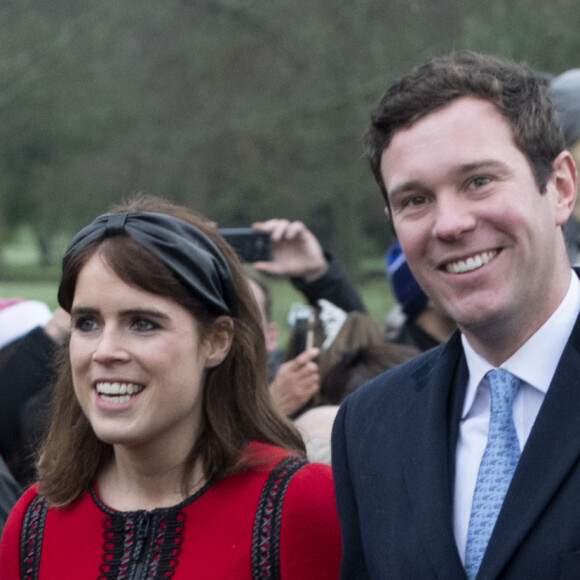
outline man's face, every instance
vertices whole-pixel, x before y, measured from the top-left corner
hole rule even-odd
[[[569,282],[569,269],[560,227],[567,219],[573,203],[557,186],[559,172],[555,171],[544,194],[540,194],[527,159],[515,145],[509,124],[490,102],[468,97],[457,100],[396,133],[382,157],[381,171],[389,196],[391,218],[411,270],[427,294],[442,304],[472,342],[496,340],[498,332],[508,335],[517,349],[550,315],[564,296]]]

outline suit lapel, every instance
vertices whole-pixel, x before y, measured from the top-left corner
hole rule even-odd
[[[489,561],[483,558],[481,571],[485,577],[497,577],[552,498],[570,471],[577,463],[580,453],[580,421],[578,417],[580,406],[580,321],[579,317],[563,354],[523,452],[488,546]]]
[[[456,438],[455,419],[444,421],[444,417],[457,414],[458,401],[462,401],[466,378],[461,382],[454,378],[462,350],[458,332],[442,350],[440,358],[433,366],[418,369],[414,376],[417,387],[417,397],[409,407],[404,422],[406,430],[403,434],[402,461],[406,467],[405,474],[410,503],[415,510],[414,517],[430,560],[439,578],[463,578],[463,569],[457,550],[452,527],[452,476],[454,457],[450,452],[456,445],[449,443]],[[462,385],[458,390],[455,384]]]

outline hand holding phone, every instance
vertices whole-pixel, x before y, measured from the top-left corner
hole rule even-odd
[[[301,305],[294,305],[291,309],[289,315],[289,321],[293,327],[293,331],[291,337],[292,342],[291,347],[292,357],[295,357],[302,352],[314,346],[314,335],[315,311],[313,307]]]
[[[329,268],[321,246],[314,234],[307,228],[303,222],[280,219],[272,219],[265,222],[255,223],[254,228],[270,234],[272,257],[271,261],[258,264],[256,267],[265,272],[279,276],[291,276],[304,278],[307,282],[313,280],[324,274]]]
[[[234,249],[242,262],[259,262],[271,260],[270,239],[270,234],[266,232],[255,230],[251,228],[220,228],[218,231],[224,238]]]

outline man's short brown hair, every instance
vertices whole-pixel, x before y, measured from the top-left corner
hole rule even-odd
[[[549,95],[547,83],[527,65],[469,51],[461,51],[430,59],[390,87],[371,116],[371,125],[365,137],[365,152],[370,162],[371,168],[388,205],[387,193],[380,169],[382,155],[397,130],[409,127],[422,118],[462,97],[473,97],[491,102],[510,124],[515,144],[528,159],[540,192],[544,192],[548,179],[552,172],[552,162],[565,147],[561,130]]]

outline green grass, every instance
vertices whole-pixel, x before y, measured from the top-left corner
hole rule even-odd
[[[46,303],[52,309],[57,308],[57,300],[56,296],[57,286],[56,282],[22,282],[12,281],[10,282],[0,282],[0,296],[5,297],[19,297],[29,299],[38,300]]]
[[[0,297],[18,297],[37,300],[44,302],[52,309],[57,307],[56,293],[60,270],[60,265],[56,264],[49,266],[39,266],[39,254],[34,241],[33,232],[28,228],[21,228],[10,242],[5,244],[2,249],[2,267],[0,279]]]

